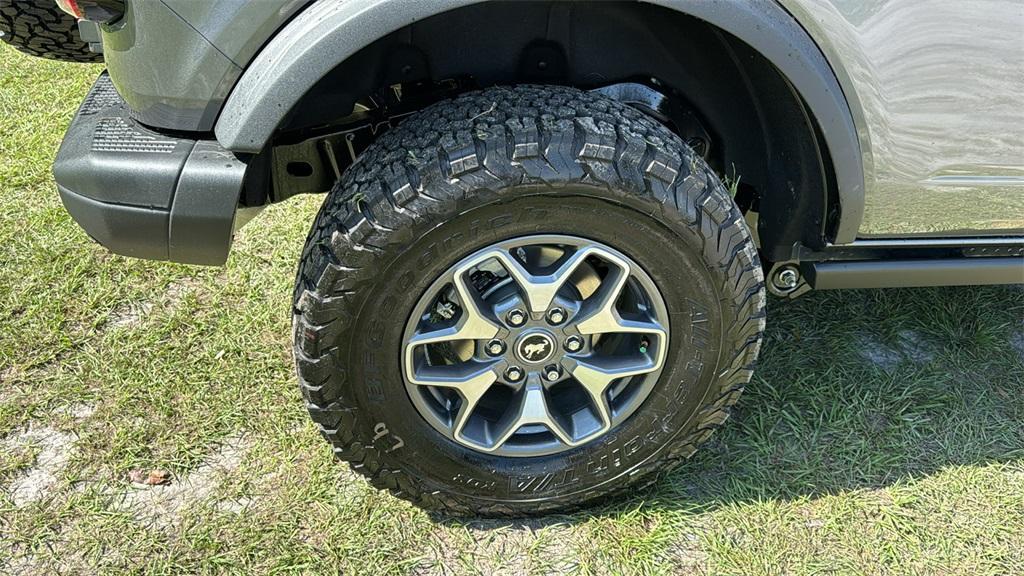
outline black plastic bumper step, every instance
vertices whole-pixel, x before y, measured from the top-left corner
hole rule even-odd
[[[220,264],[225,261],[230,247],[236,209],[246,170],[246,163],[213,141],[183,138],[159,133],[137,124],[105,72],[97,80],[70,125],[59,150],[53,171],[64,206],[88,234],[115,253],[136,257],[199,264]]]

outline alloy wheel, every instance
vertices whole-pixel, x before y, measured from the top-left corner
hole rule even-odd
[[[540,456],[568,450],[603,436],[629,417],[647,398],[660,376],[669,344],[667,308],[651,277],[626,255],[602,243],[574,236],[543,235],[523,237],[493,244],[462,259],[437,278],[417,302],[405,329],[402,360],[406,388],[419,413],[436,429],[454,441],[473,450],[506,456]]]

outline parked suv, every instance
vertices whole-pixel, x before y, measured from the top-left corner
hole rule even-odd
[[[461,0],[60,0],[60,6],[80,22],[80,42],[102,52],[106,66],[71,123],[53,169],[66,210],[94,239],[121,255],[208,265],[225,263],[234,231],[266,206],[300,194],[326,194],[299,261],[293,311],[294,354],[302,396],[326,441],[372,483],[424,507],[460,514],[513,515],[563,510],[652,481],[655,472],[690,456],[727,417],[753,373],[766,320],[766,293],[788,299],[814,289],[1024,283],[1024,13],[1016,0],[842,2],[835,0],[512,2]],[[3,14],[57,13],[49,1],[0,0]],[[32,27],[23,28],[11,41],[32,43]]]

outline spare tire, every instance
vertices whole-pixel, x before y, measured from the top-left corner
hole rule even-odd
[[[88,63],[104,61],[102,54],[91,52],[87,43],[81,39],[75,18],[61,10],[54,0],[0,0],[0,39],[22,52],[39,57],[63,61]]]

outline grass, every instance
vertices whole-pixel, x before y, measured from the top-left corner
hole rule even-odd
[[[0,46],[0,532],[0,573],[342,573],[961,574],[1024,574],[1024,289],[1005,287],[814,293],[793,302],[772,301],[761,367],[732,420],[694,458],[647,490],[576,515],[508,522],[437,518],[374,490],[335,462],[305,414],[294,383],[289,352],[289,299],[296,260],[319,198],[300,198],[269,209],[241,232],[225,268],[195,268],[116,257],[91,242],[64,213],[48,170],[66,124],[99,68],[31,59]],[[129,470],[169,470],[172,485],[147,489],[129,484]]]

